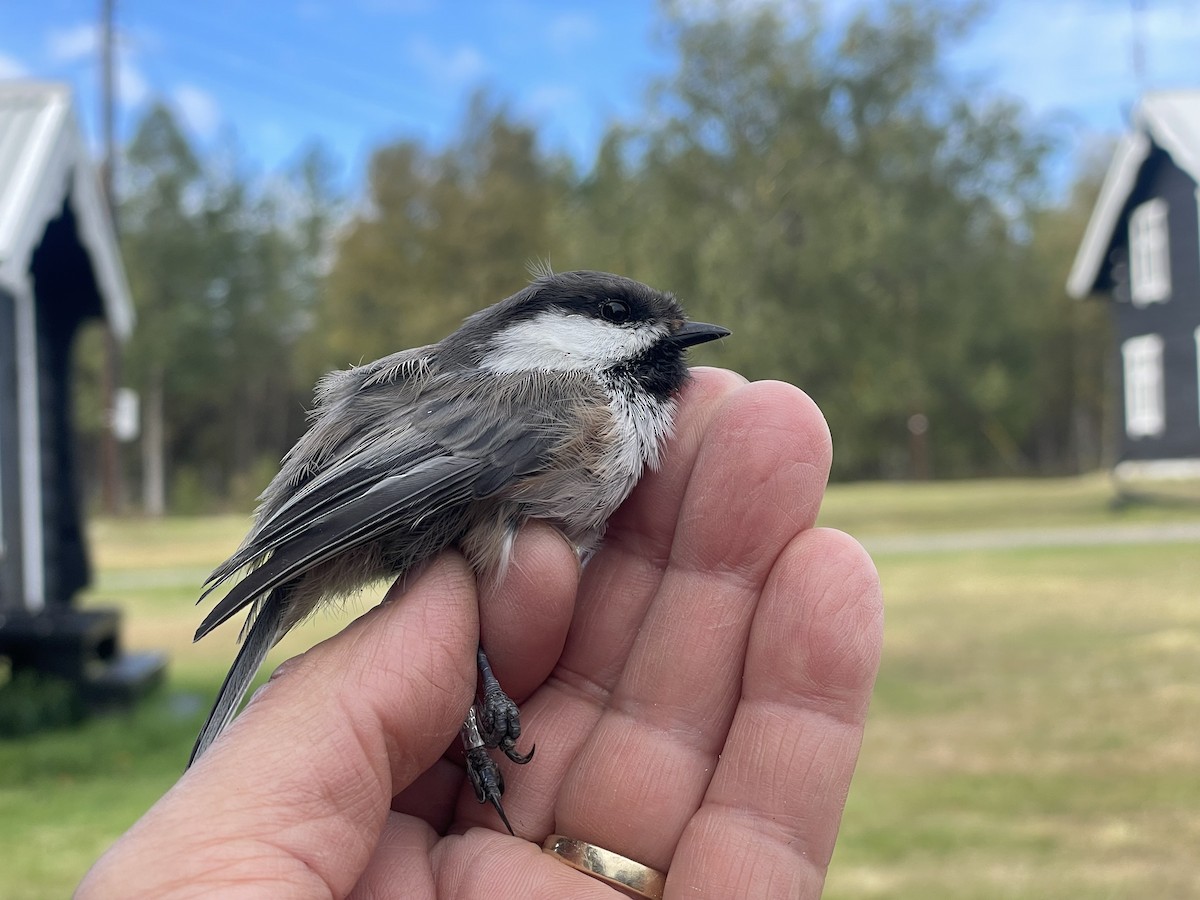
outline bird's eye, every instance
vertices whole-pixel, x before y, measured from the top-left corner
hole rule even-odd
[[[614,299],[608,299],[600,304],[600,310],[602,317],[606,320],[615,324],[621,324],[627,321],[630,315],[630,307],[626,302]]]

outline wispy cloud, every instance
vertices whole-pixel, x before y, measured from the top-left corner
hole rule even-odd
[[[804,4],[790,4],[782,3],[778,0],[679,0],[676,6],[681,16],[690,19],[703,19],[726,14],[736,17],[760,11],[766,7],[786,15],[794,8],[796,12],[804,12]],[[832,7],[837,11],[846,6],[860,7],[864,5],[862,0],[827,0],[826,5]]]
[[[545,84],[533,88],[524,98],[522,106],[535,116],[555,115],[579,107],[582,103],[581,95],[577,89],[568,85],[552,84]]]
[[[171,92],[172,99],[183,119],[196,135],[205,140],[209,140],[215,136],[220,125],[222,117],[219,105],[215,99],[208,91],[191,84],[180,84]]]
[[[1164,0],[1147,6],[1138,25],[1125,4],[1100,4],[1086,0],[1066,0],[1039,6],[1036,13],[1023,4],[1001,4],[981,22],[979,28],[951,58],[957,68],[986,74],[1002,89],[1022,99],[1037,114],[1068,110],[1088,121],[1108,121],[1111,127],[1121,127],[1122,113],[1143,89],[1173,84],[1180,71],[1195,73],[1194,59],[1200,36],[1200,19],[1191,0]],[[1140,30],[1146,66],[1141,84],[1134,73],[1133,51],[1137,26]]]
[[[1200,41],[1200,19],[1195,4],[1175,2],[1170,4],[1156,4],[1149,7],[1145,27],[1146,57],[1146,76],[1152,83],[1163,79],[1165,73],[1182,71],[1189,72],[1189,84],[1195,83],[1197,45]]]
[[[600,24],[594,16],[583,12],[567,12],[553,17],[547,25],[546,32],[553,48],[561,52],[569,51],[593,40],[601,33]]]
[[[396,14],[408,15],[429,11],[434,5],[432,0],[359,0],[359,6],[364,12],[379,14]]]
[[[301,20],[314,21],[326,20],[330,14],[330,10],[328,6],[318,0],[300,0],[296,7],[296,14]]]
[[[117,65],[117,82],[118,100],[123,107],[137,107],[147,100],[151,92],[150,86],[142,72],[132,61],[126,58],[119,61]]]
[[[14,57],[0,53],[0,79],[7,79],[27,77],[29,73],[27,68],[18,60]]]
[[[57,64],[74,62],[87,57],[94,57],[99,46],[99,31],[96,25],[82,23],[65,29],[53,29],[48,33],[46,50],[50,61]]]
[[[465,86],[479,79],[487,71],[487,64],[482,54],[473,46],[462,44],[450,49],[441,48],[425,37],[416,37],[408,43],[408,54],[411,61],[435,86],[456,89]]]
[[[100,34],[98,26],[82,23],[68,28],[50,30],[46,38],[45,55],[51,63],[58,66],[68,66],[97,59],[100,46]],[[149,97],[151,90],[147,79],[135,59],[131,48],[118,46],[116,57],[116,91],[118,100],[122,107],[129,108],[139,106]]]

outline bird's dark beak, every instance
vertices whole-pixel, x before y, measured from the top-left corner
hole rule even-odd
[[[668,340],[680,347],[685,348],[715,340],[728,336],[731,332],[722,326],[698,322],[688,322],[670,336]]]

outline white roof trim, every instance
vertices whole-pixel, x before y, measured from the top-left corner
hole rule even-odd
[[[1072,297],[1081,298],[1093,292],[1122,213],[1141,169],[1153,146],[1161,147],[1182,170],[1200,185],[1200,90],[1158,92],[1146,95],[1134,112],[1132,131],[1120,139],[1067,281],[1067,291]]]
[[[44,181],[48,158],[55,154],[58,135],[69,108],[67,93],[55,91],[46,95],[36,117],[24,139],[22,147],[17,147],[12,167],[7,174],[7,184],[0,185],[0,190],[5,194],[4,203],[0,205],[0,260],[9,265],[27,255],[27,244],[40,237],[40,228],[36,236],[29,233],[36,230],[28,227],[25,221],[33,206],[43,204],[38,202],[46,192],[40,187]],[[14,133],[8,140],[20,142],[22,135]]]
[[[1098,277],[1104,256],[1111,242],[1118,219],[1133,188],[1139,171],[1151,148],[1151,141],[1143,133],[1127,134],[1121,138],[1116,149],[1067,281],[1067,291],[1073,298],[1082,298],[1091,293]]]
[[[78,165],[74,169],[72,196],[75,202],[75,212],[80,225],[79,239],[89,254],[105,308],[107,320],[115,335],[123,341],[131,335],[135,319],[134,308],[120,253],[119,244],[105,197],[91,166]]]
[[[1175,163],[1195,181],[1200,183],[1200,91],[1180,91],[1152,93],[1143,100],[1137,111],[1139,126],[1150,133],[1155,143],[1167,152]]]
[[[47,225],[59,212],[70,194],[79,229],[79,239],[88,252],[108,321],[115,334],[123,339],[132,334],[134,311],[113,225],[74,115],[69,89],[62,85],[19,82],[0,82],[0,117],[19,107],[36,111],[30,128],[0,130],[0,135],[18,143],[10,148],[12,165],[0,179],[0,282],[18,286],[27,282],[30,261]]]

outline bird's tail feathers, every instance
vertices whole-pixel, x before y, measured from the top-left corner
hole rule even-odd
[[[232,720],[254,677],[268,652],[281,635],[281,626],[285,605],[283,588],[276,588],[262,603],[252,624],[245,634],[241,647],[219,691],[213,707],[197,739],[188,762],[188,768],[201,756]]]

